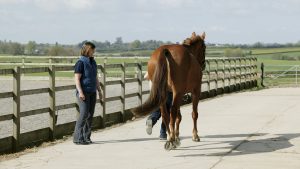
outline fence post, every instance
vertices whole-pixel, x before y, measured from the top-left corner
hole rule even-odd
[[[25,56],[23,56],[22,59],[22,68],[25,68]],[[23,76],[26,74],[22,73],[22,77]]]
[[[215,60],[216,64],[216,91],[219,91],[218,90],[218,82],[219,76],[218,78],[219,71],[218,60],[217,59]],[[217,92],[217,93],[218,93],[219,92]]]
[[[248,70],[248,81],[250,82],[252,78],[251,77],[251,66],[250,68],[251,64],[251,59],[247,58],[248,62],[247,68]]]
[[[52,142],[54,140],[55,136],[55,130],[57,118],[55,115],[56,108],[55,89],[55,67],[54,65],[50,65],[49,68],[49,100],[50,106],[49,104],[50,109],[49,116],[50,114],[49,126],[50,130],[49,134],[49,138]]]
[[[234,84],[235,88],[237,88],[236,77],[236,65],[237,67],[236,63],[236,59],[234,59]]]
[[[21,76],[20,78],[21,70],[19,66],[15,68],[13,74],[13,141],[12,148],[13,146],[13,152],[17,152],[19,150],[20,132],[20,88]]]
[[[231,62],[232,60],[230,58],[228,59],[229,63],[229,90],[231,93],[231,86],[232,80],[231,77],[232,79],[231,74],[232,67]]]
[[[248,79],[247,77],[247,83],[249,84],[251,80],[251,68],[250,67],[251,63],[251,59],[246,58],[245,61],[246,61],[247,69],[247,75]],[[247,63],[248,61],[248,65]]]
[[[240,91],[242,88],[242,60],[243,59],[239,58],[239,64],[240,62],[239,67],[239,74],[240,78],[239,81],[240,87]]]
[[[296,66],[296,75],[295,73],[296,77],[296,85],[297,87],[298,83],[297,80],[298,82],[297,77],[297,72],[298,66]]]
[[[138,62],[138,67],[137,65],[138,72],[137,77],[138,75],[138,86],[139,96],[139,100],[140,104],[138,105],[142,105],[142,84],[143,80],[142,73],[142,63],[140,62]]]
[[[249,72],[250,76],[249,74],[250,79],[249,77],[250,85],[251,86],[252,86],[253,74],[252,75],[253,70],[252,69],[252,65],[253,63],[252,58],[249,58]]]
[[[101,72],[102,73],[100,81],[100,85],[102,92],[102,102],[100,101],[102,105],[102,127],[104,128],[106,125],[106,61],[107,61],[105,58]]]
[[[226,74],[225,69],[225,59],[222,59],[223,65],[223,71],[222,69],[223,75],[223,80],[222,78],[223,83],[222,88],[223,86],[223,93],[225,93],[225,72]]]
[[[255,80],[257,80],[257,74],[258,76],[257,71],[258,73],[257,68],[257,58],[255,56],[254,60],[255,58],[254,66],[255,76]]]
[[[135,77],[133,78],[138,78],[138,67],[139,66],[135,67]],[[139,62],[138,63],[138,58],[139,57],[135,56],[134,63],[138,64]]]
[[[261,66],[261,86],[264,87],[265,87],[264,82],[264,64],[262,61]]]
[[[122,80],[121,85],[121,101],[122,105],[121,110],[122,117],[121,121],[124,122],[125,122],[126,118],[125,120],[125,90],[126,92],[125,87],[125,83],[126,71],[125,62],[123,62],[122,65],[121,70],[122,68],[121,82]]]
[[[256,76],[255,72],[256,72],[255,68],[256,62],[254,57],[252,57],[252,61],[251,68],[252,72],[251,70],[252,78],[252,85],[256,87],[257,87],[256,80]]]
[[[244,82],[243,80],[244,84],[244,89],[246,89],[247,85],[246,86],[247,80],[247,64],[245,58],[244,58],[241,60],[245,63],[244,64],[243,68],[244,66],[243,70],[244,70],[243,74],[244,80],[243,78]]]

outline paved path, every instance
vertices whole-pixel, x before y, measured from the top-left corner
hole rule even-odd
[[[40,149],[36,152],[23,155],[15,159],[0,162],[0,169],[26,168],[35,169],[108,169],[188,169],[192,168],[205,169],[300,169],[300,88],[276,88],[258,91],[238,93],[203,101],[199,104],[199,119],[198,123],[201,142],[195,142],[191,141],[192,122],[191,113],[191,106],[185,106],[181,108],[183,119],[181,127],[181,147],[168,152],[163,149],[164,142],[157,139],[159,132],[159,125],[155,126],[152,136],[147,135],[145,131],[145,118],[131,122],[118,127],[92,133],[92,138],[96,144],[84,146],[73,145],[71,138],[62,143]]]

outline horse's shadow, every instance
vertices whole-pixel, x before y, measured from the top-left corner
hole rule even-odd
[[[295,146],[289,140],[300,137],[300,133],[278,134],[272,137],[265,133],[260,133],[256,134],[240,134],[218,135],[209,135],[202,137],[202,140],[217,139],[213,141],[202,141],[191,146],[182,146],[175,149],[172,151],[191,151],[196,153],[186,154],[174,156],[177,157],[187,157],[210,156],[233,156],[250,154],[254,154],[272,152],[292,147]],[[110,144],[132,142],[141,142],[154,141],[159,139],[157,138],[133,138],[135,139],[114,140],[94,141],[93,144]],[[191,136],[182,136],[180,141],[187,139],[191,139]],[[228,140],[230,141],[217,141],[219,137],[222,140]],[[226,146],[221,147],[218,145],[223,145],[224,143]],[[242,139],[235,139],[240,137]],[[212,150],[212,153],[208,152]],[[232,141],[229,139],[232,138]]]
[[[227,138],[241,137],[244,139],[235,139],[232,141],[208,142],[210,143],[206,144],[204,142],[200,142],[200,144],[192,146],[181,147],[174,149],[179,151],[186,150],[184,151],[191,150],[199,153],[187,154],[179,155],[174,157],[186,157],[209,156],[233,156],[250,154],[254,154],[272,152],[292,147],[295,146],[289,141],[295,138],[300,137],[300,133],[280,134],[276,134],[275,136],[271,137],[264,133],[260,133],[253,135],[244,134],[224,135],[208,135],[203,138],[218,138],[222,139]],[[225,144],[229,146],[224,146],[222,147],[216,145],[218,144]],[[206,152],[208,151],[212,151],[212,153]],[[249,137],[251,139],[245,139]],[[214,144],[216,146],[210,146]]]

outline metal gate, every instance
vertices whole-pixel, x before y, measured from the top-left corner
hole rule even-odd
[[[298,76],[300,68],[300,65],[264,65],[262,62],[261,67],[261,82],[262,86],[291,86],[295,87],[299,86],[300,81]]]

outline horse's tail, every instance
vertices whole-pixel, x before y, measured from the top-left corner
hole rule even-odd
[[[167,58],[171,56],[171,55],[168,49],[163,49],[158,56],[157,64],[153,75],[152,81],[152,85],[150,93],[150,95],[146,101],[141,105],[133,109],[132,110],[136,117],[143,116],[148,114],[153,111],[158,109],[160,105],[165,104],[167,96],[168,68],[168,63]]]

